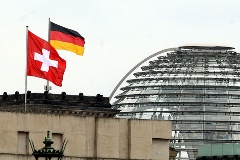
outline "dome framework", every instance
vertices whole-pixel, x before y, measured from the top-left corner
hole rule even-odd
[[[180,151],[178,156],[182,159],[195,159],[197,156],[197,149],[199,145],[209,143],[239,143],[240,105],[240,54],[234,51],[234,48],[222,46],[182,46],[172,50],[166,50],[165,56],[159,56],[155,59],[149,61],[148,65],[142,66],[140,71],[134,73],[135,78],[127,80],[128,85],[121,88],[122,92],[115,96],[116,100],[113,104],[113,108],[122,110],[117,117],[124,118],[155,119],[162,120],[171,120],[173,125],[173,132],[171,146]]]

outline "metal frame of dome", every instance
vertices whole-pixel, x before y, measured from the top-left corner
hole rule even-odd
[[[115,88],[114,94],[116,90],[120,85],[135,69],[148,60],[150,64],[141,67],[142,71],[134,73],[135,78],[127,80],[128,85],[121,88],[122,92],[114,97],[117,99],[113,104],[113,108],[123,110],[118,114],[118,118],[160,119],[158,120],[171,120],[173,124],[173,136],[170,146],[181,151],[178,158],[183,159],[195,159],[197,156],[197,149],[199,145],[209,143],[235,143],[240,142],[239,138],[240,128],[240,54],[234,51],[234,47],[211,46],[183,46],[176,49],[167,49],[153,54],[156,56],[163,52],[168,54],[165,56],[159,56],[154,60],[149,60],[152,56],[147,57],[128,72]]]

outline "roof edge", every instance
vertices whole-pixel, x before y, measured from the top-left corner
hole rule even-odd
[[[177,48],[182,49],[199,49],[214,50],[231,50],[236,49],[234,47],[226,46],[200,46],[194,45],[191,45],[187,46],[181,46]]]

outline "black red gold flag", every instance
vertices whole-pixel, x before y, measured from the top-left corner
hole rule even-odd
[[[50,22],[50,44],[57,50],[65,50],[70,51],[82,56],[84,52],[84,48],[85,40],[79,33],[71,29],[69,29],[59,25],[52,22]]]

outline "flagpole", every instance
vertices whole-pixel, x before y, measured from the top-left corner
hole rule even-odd
[[[48,32],[48,41],[50,44],[50,30],[51,26],[50,19],[49,17],[49,21]],[[49,91],[51,89],[49,85],[49,81],[47,79],[47,82],[46,89],[44,90]]]
[[[26,113],[27,101],[27,74],[28,62],[27,64],[28,56],[28,26],[26,26],[26,64],[25,79],[25,100],[24,105],[25,103],[24,108],[24,109]]]

